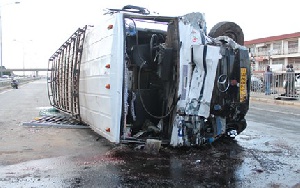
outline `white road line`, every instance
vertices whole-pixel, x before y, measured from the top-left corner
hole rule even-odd
[[[8,92],[12,90],[4,90],[6,91],[0,92],[0,96],[2,94],[4,94]]]

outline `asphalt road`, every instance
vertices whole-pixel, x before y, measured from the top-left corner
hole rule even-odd
[[[295,135],[300,135],[300,106],[286,105],[279,105],[267,103],[252,102],[250,105],[250,109],[248,114],[247,115],[247,119],[252,121],[255,122],[262,122],[267,125],[269,125],[275,128],[284,129],[288,131],[294,131]]]
[[[300,123],[300,108],[298,107],[251,102],[251,107],[247,116],[248,126],[244,132],[237,137],[235,141],[222,140],[200,148],[186,148],[176,149],[168,147],[163,147],[158,155],[149,154],[130,145],[115,145],[108,142],[89,129],[73,129],[25,127],[21,123],[30,121],[39,115],[40,110],[50,106],[47,97],[46,80],[39,80],[22,86],[17,90],[8,89],[0,91],[0,126],[1,130],[0,139],[0,187],[24,188],[39,187],[88,187],[193,187],[287,187],[300,188],[300,145],[299,141]]]

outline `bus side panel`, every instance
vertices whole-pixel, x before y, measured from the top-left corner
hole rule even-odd
[[[113,29],[108,29],[107,25],[115,24],[117,20],[114,15],[109,18],[110,19],[105,20],[87,32],[83,50],[83,57],[82,57],[79,87],[80,113],[82,121],[86,123],[96,132],[112,142],[118,143],[119,141],[121,112],[122,88],[122,76],[123,69],[122,67],[123,57],[120,57],[120,54],[123,49],[122,46],[123,42],[119,40],[118,32],[119,28],[117,26]]]
[[[124,39],[125,41],[124,30],[124,23],[123,14],[115,14],[116,18],[114,25],[113,36],[114,34],[113,41],[111,63],[110,82],[111,80],[111,91],[112,99],[113,99],[111,103],[112,117],[114,117],[112,120],[112,125],[111,131],[114,133],[115,137],[115,142],[118,143],[120,142],[120,138],[121,120],[123,110],[122,109],[123,104],[122,99],[124,94],[123,90],[123,86],[125,61],[125,57],[124,56],[125,52]]]

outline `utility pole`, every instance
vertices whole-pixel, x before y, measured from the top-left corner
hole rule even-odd
[[[2,77],[3,73],[3,52],[2,37],[2,16],[1,11],[2,7],[13,4],[18,4],[21,2],[16,1],[14,2],[1,5],[0,6],[0,77]]]
[[[28,42],[32,42],[32,40],[25,41],[21,41],[14,39],[13,41],[21,44],[22,46],[22,61],[23,75],[25,78],[25,54],[26,56],[25,46]]]

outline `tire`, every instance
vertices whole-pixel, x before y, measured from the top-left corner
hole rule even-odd
[[[209,36],[215,38],[221,36],[227,36],[234,40],[237,43],[241,45],[244,45],[244,34],[240,26],[233,22],[229,22],[225,21],[226,22],[220,22],[213,26],[208,35]]]

